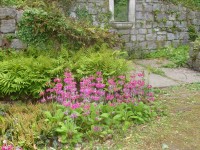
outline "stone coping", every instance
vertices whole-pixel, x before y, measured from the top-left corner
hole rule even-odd
[[[133,27],[133,22],[111,22],[111,26],[116,29],[129,29]]]

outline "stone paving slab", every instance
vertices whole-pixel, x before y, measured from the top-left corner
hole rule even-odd
[[[174,86],[180,85],[180,83],[171,79],[165,77],[155,74],[150,74],[147,80],[147,83],[149,80],[149,84],[153,86],[151,87],[161,88],[165,87]]]
[[[200,72],[198,72],[188,68],[162,68],[162,65],[170,62],[166,60],[157,59],[159,60],[148,60],[142,59],[144,60],[136,60],[133,64],[135,70],[130,72],[136,73],[139,72],[144,71],[145,75],[145,79],[147,83],[148,83],[154,87],[158,87],[159,88],[164,87],[175,86],[183,84],[194,83],[200,83]],[[158,75],[159,74],[154,74],[150,72],[147,70],[148,66],[161,69],[165,74],[164,76]]]
[[[187,68],[162,68],[162,69],[165,73],[166,76],[174,80],[180,81],[184,83],[193,83],[200,82],[200,72],[195,71]]]

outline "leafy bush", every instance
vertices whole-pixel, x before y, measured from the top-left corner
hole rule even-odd
[[[38,93],[43,90],[46,86],[46,83],[51,81],[51,78],[53,78],[63,72],[66,65],[64,60],[57,60],[53,58],[51,58],[47,56],[40,56],[36,58],[30,57],[26,57],[20,56],[22,57],[13,58],[9,60],[2,61],[0,64],[0,90],[1,96],[11,96],[11,99],[16,99],[23,98],[23,100],[27,100],[30,98],[36,98],[38,97]]]
[[[170,60],[174,63],[174,67],[178,67],[185,66],[188,60],[189,56],[189,46],[181,46],[177,48],[170,47],[164,48],[154,52],[150,53],[145,56],[147,58],[166,58]]]
[[[79,48],[83,46],[88,46],[96,44],[108,43],[111,46],[115,45],[120,43],[118,37],[112,34],[108,31],[101,28],[91,26],[91,25],[85,23],[81,23],[67,17],[66,17],[60,13],[56,13],[52,11],[48,12],[41,9],[29,9],[24,12],[22,19],[19,24],[19,28],[18,35],[23,41],[29,44],[35,44],[39,45],[43,43],[49,43],[50,40],[59,49],[61,44],[64,44],[70,47],[70,45],[75,46],[72,48]]]
[[[54,77],[61,77],[67,67],[72,71],[76,78],[76,80],[80,80],[82,77],[93,75],[99,70],[103,71],[103,76],[106,78],[113,76],[117,76],[121,74],[125,74],[128,68],[127,61],[121,57],[122,53],[113,51],[108,49],[104,46],[97,48],[85,49],[76,53],[63,49],[60,51],[55,51],[37,50],[34,48],[29,47],[29,48],[26,52],[0,51],[0,90],[1,96],[5,97],[8,96],[12,99],[17,99],[30,100],[33,98],[38,98],[39,93],[47,87],[46,83],[51,81]]]
[[[113,76],[120,76],[118,75],[127,73],[128,69],[128,62],[123,58],[127,55],[126,54],[125,52],[118,51],[114,51],[110,49],[109,50],[106,46],[102,46],[98,48],[93,47],[89,49],[83,49],[75,54],[73,58],[74,65],[70,68],[72,72],[78,80],[86,76],[94,75],[96,72],[100,71],[102,72],[104,77],[107,78]]]

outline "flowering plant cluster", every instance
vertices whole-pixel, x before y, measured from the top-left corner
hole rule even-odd
[[[131,76],[130,81],[127,80],[125,76],[119,76],[116,78],[111,78],[104,80],[101,72],[98,72],[93,76],[82,78],[79,84],[75,81],[71,72],[65,72],[65,77],[63,80],[59,78],[54,79],[53,87],[48,89],[44,92],[39,93],[43,97],[41,101],[42,102],[50,101],[54,100],[60,103],[55,106],[57,107],[53,112],[45,111],[46,120],[49,124],[53,124],[52,131],[53,135],[58,136],[58,143],[62,143],[70,145],[74,145],[81,142],[85,139],[100,139],[105,140],[112,137],[114,134],[114,130],[119,128],[123,131],[129,128],[132,122],[140,124],[145,122],[156,116],[157,116],[157,110],[153,107],[143,102],[149,102],[154,101],[154,96],[151,90],[151,85],[145,85],[144,77],[144,73],[139,73]]]
[[[150,89],[151,89],[151,85],[145,85],[144,77],[144,73],[139,73],[131,76],[130,81],[127,81],[125,76],[119,76],[116,78],[110,78],[106,81],[104,81],[103,77],[101,72],[96,72],[96,76],[92,76],[81,79],[80,84],[77,84],[71,72],[65,72],[65,76],[64,80],[58,78],[54,79],[54,87],[46,90],[46,92],[42,92],[39,94],[43,97],[41,102],[45,102],[49,100],[55,100],[65,106],[70,107],[74,109],[81,107],[81,106],[92,102],[99,103],[101,102],[106,103],[108,102],[113,104],[116,103],[133,103],[143,101],[154,101],[154,96]]]
[[[3,141],[3,147],[2,145],[1,150],[21,150],[23,149],[19,147],[13,148],[15,147],[11,144],[8,144],[6,140]]]

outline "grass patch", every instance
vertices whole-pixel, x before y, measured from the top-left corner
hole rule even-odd
[[[171,47],[164,48],[151,53],[146,54],[145,57],[146,58],[165,58],[171,61],[173,62],[167,65],[164,66],[169,67],[179,67],[186,66],[187,61],[189,57],[189,46],[181,46],[177,48]]]
[[[150,66],[146,66],[146,68],[148,71],[148,72],[156,74],[163,76],[165,76],[164,70],[163,72],[160,68],[156,68],[149,65]]]

